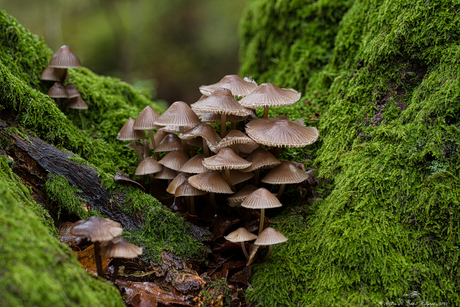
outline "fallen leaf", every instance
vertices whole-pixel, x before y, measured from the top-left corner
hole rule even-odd
[[[94,244],[84,250],[79,252],[74,252],[77,254],[78,260],[79,262],[86,271],[94,275],[97,275],[97,271],[95,258],[94,251]],[[106,258],[102,257],[102,269],[104,273],[106,272],[108,265],[111,260],[111,258]]]
[[[251,267],[249,266],[245,266],[243,270],[238,272],[232,276],[229,280],[231,282],[241,283],[247,286],[249,286],[248,279],[250,278],[251,274]]]
[[[133,180],[132,180],[121,172],[117,172],[113,179],[115,181],[119,182],[123,184],[127,184],[135,186],[142,189],[145,193],[146,192],[145,188],[139,183]]]

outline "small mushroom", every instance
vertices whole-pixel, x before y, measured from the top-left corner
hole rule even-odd
[[[177,187],[174,195],[177,197],[183,196],[190,197],[190,210],[191,214],[195,214],[194,196],[198,196],[207,194],[207,192],[200,190],[197,189],[190,184],[187,179],[182,183],[182,184]]]
[[[241,246],[246,259],[249,259],[249,256],[246,250],[244,242],[249,241],[251,241],[257,239],[257,235],[254,234],[248,231],[243,227],[241,227],[224,237],[224,238],[229,241],[235,243],[241,243]]]
[[[114,284],[117,276],[121,258],[128,259],[137,257],[142,254],[142,248],[136,245],[130,243],[125,240],[121,237],[118,236],[109,241],[104,242],[101,244],[101,248],[100,252],[101,256],[109,258],[114,258],[114,271],[112,277],[112,281]]]
[[[288,161],[282,161],[279,165],[270,170],[266,176],[262,178],[261,182],[271,184],[279,184],[281,185],[277,195],[278,198],[280,198],[285,188],[285,184],[292,184],[299,183],[308,179],[309,177],[308,173],[305,172],[296,167],[292,162]]]
[[[284,235],[274,229],[275,228],[268,227],[261,233],[260,233],[257,239],[254,243],[256,245],[265,246],[269,245],[269,250],[266,255],[262,260],[261,263],[265,262],[269,257],[271,254],[273,249],[273,245],[285,242],[288,240]]]
[[[160,117],[159,113],[154,109],[150,106],[146,106],[141,112],[134,122],[133,129],[138,130],[148,130],[150,137],[151,143],[150,141],[150,146],[152,149],[156,149],[157,145],[153,132],[154,129],[159,129],[163,126],[161,126],[154,124],[154,121]],[[160,154],[156,153],[157,160],[159,160],[159,155]]]
[[[60,105],[60,98],[68,98],[68,95],[65,89],[60,82],[55,82],[51,88],[49,89],[47,93],[49,97],[54,98],[56,98],[56,102],[59,107]]]
[[[242,78],[237,75],[226,75],[218,82],[214,84],[210,85],[203,85],[199,87],[200,92],[205,95],[210,96],[216,89],[221,88],[229,89],[233,95],[241,97],[245,96],[250,93],[257,88],[257,83],[249,78]]]
[[[144,160],[143,159],[143,152],[138,150],[138,148],[135,143],[135,140],[146,138],[146,133],[142,130],[134,130],[133,127],[135,121],[130,117],[126,122],[119,132],[117,136],[117,140],[126,141],[131,141],[132,145],[132,149],[133,147],[135,149],[140,161]]]

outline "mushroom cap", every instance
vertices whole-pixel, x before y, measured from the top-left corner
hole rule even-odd
[[[280,161],[274,156],[270,153],[262,148],[259,148],[252,152],[246,159],[247,161],[252,163],[250,167],[240,170],[243,172],[251,172],[258,169],[263,168],[271,168],[281,164],[281,161]]]
[[[62,68],[60,68],[46,67],[43,71],[41,75],[41,80],[54,81],[62,82],[68,78],[67,70]]]
[[[191,146],[196,147],[202,148],[203,146],[203,142],[201,141],[203,141],[202,137],[198,137],[191,139],[187,140],[187,144]]]
[[[203,165],[207,168],[212,170],[231,169],[241,169],[249,167],[251,163],[238,156],[232,149],[228,148],[222,148],[216,155],[203,159]]]
[[[241,203],[246,197],[257,189],[255,186],[251,185],[245,185],[241,190],[235,193],[235,194],[228,197],[227,200],[229,202],[230,206],[236,206],[236,205]]]
[[[299,100],[302,94],[293,89],[280,88],[272,83],[262,83],[253,91],[245,97],[238,102],[245,107],[254,109],[256,108],[268,106],[287,106],[292,104]]]
[[[303,124],[303,119],[291,122],[288,117],[275,117],[266,119],[264,118],[253,120],[246,125],[246,133],[254,140],[258,143],[261,144],[274,147],[280,147],[284,146],[289,148],[294,147],[304,147],[313,143],[317,140],[319,133],[317,127],[305,127]]]
[[[166,190],[169,194],[173,194],[174,195],[177,188],[179,186],[184,182],[187,181],[187,175],[184,173],[179,173],[171,182],[168,186]]]
[[[218,88],[225,88],[231,91],[232,95],[241,97],[245,96],[257,88],[257,83],[254,81],[247,78],[243,79],[237,75],[226,75],[217,83],[209,85],[203,85],[199,87],[201,93],[205,95],[209,96]]]
[[[141,112],[137,118],[136,119],[133,128],[136,130],[148,130],[159,129],[163,126],[161,126],[154,124],[154,121],[160,117],[159,113],[154,109],[150,106],[146,106]]]
[[[65,87],[65,91],[67,92],[68,98],[74,98],[80,96],[81,96],[79,91],[78,90],[72,83],[68,83]]]
[[[242,182],[246,181],[250,179],[254,176],[254,174],[250,172],[242,172],[238,170],[230,170],[230,186],[233,186]],[[225,180],[225,172],[222,172],[222,176]]]
[[[155,133],[154,138],[156,144],[159,144],[168,133],[168,132],[165,131],[161,129],[160,129]],[[148,145],[150,145],[149,148],[152,149],[154,149],[151,147],[151,143]]]
[[[248,231],[243,227],[241,227],[226,236],[223,237],[228,241],[236,243],[248,241],[251,241],[257,239],[257,235],[254,234]]]
[[[78,221],[72,226],[70,231],[72,235],[78,236],[84,238],[88,238],[92,242],[101,242],[110,240],[117,236],[121,235],[122,231],[121,224],[117,222],[107,219],[102,218],[95,216],[93,216],[86,220],[82,220]]]
[[[59,68],[76,68],[81,67],[80,61],[76,55],[69,46],[65,45],[63,45],[55,52],[50,60],[48,67]]]
[[[185,151],[181,149],[182,150],[174,150],[165,155],[159,162],[162,165],[178,172],[183,165],[184,164],[189,160],[189,157]]]
[[[170,151],[183,149],[183,147],[181,141],[177,135],[171,133],[166,135],[163,139],[157,146],[154,150],[154,152],[166,152]]]
[[[266,209],[273,208],[282,207],[282,205],[277,197],[264,188],[259,188],[250,194],[242,201],[241,206],[246,208],[253,209]]]
[[[65,89],[60,82],[55,82],[51,88],[49,89],[47,93],[49,97],[54,98],[68,98],[68,95]]]
[[[183,133],[179,134],[179,138],[187,140],[199,137],[205,138],[209,146],[215,146],[219,143],[221,139],[220,137],[215,131],[214,127],[208,124],[206,124],[202,123],[198,125],[188,130],[187,130]]]
[[[143,159],[139,165],[136,170],[135,175],[143,175],[156,173],[160,172],[163,168],[163,166],[158,163],[153,157],[148,157],[144,159]]]
[[[217,89],[208,97],[191,105],[192,110],[196,112],[221,114],[241,116],[246,116],[250,114],[251,110],[245,108],[238,103],[232,94],[230,90],[223,88]]]
[[[222,148],[232,146],[230,145],[240,144],[255,143],[252,139],[242,132],[238,130],[232,130],[227,133],[227,134],[219,143],[216,147],[220,149]]]
[[[176,126],[170,125],[172,126],[166,126],[159,129],[158,131],[163,131],[169,133],[181,133],[181,127],[185,128],[182,130],[185,131],[186,131],[195,127],[195,125],[181,126]]]
[[[117,140],[125,141],[128,140],[130,141],[135,140],[146,138],[146,133],[142,130],[134,130],[133,127],[135,121],[130,117],[126,122],[119,132],[117,136]]]
[[[167,180],[174,179],[176,176],[177,175],[176,171],[173,170],[167,167],[163,167],[163,170],[156,174],[154,178],[159,179],[163,179]]]
[[[226,182],[219,173],[218,171],[209,170],[209,171],[198,174],[193,176],[188,179],[189,183],[196,188],[210,193],[230,194],[234,193]]]
[[[82,96],[79,96],[72,98],[69,100],[69,104],[67,106],[68,108],[73,109],[77,109],[84,110],[88,109],[88,107],[87,105],[81,97]]]
[[[269,227],[268,227],[262,231],[255,242],[253,243],[256,245],[264,245],[262,246],[269,245],[273,245],[285,242],[288,240],[285,236],[273,228]]]
[[[205,172],[208,170],[202,163],[205,157],[203,154],[200,154],[195,156],[190,159],[181,167],[180,172],[197,174],[200,173]]]
[[[157,119],[154,123],[157,125],[166,126],[195,126],[201,123],[198,117],[186,103],[182,101],[176,101],[159,117]]]
[[[183,183],[176,188],[174,196],[175,195],[176,197],[185,196],[198,196],[207,194],[207,192],[200,190],[197,189],[190,184],[187,179],[183,182]]]
[[[137,257],[142,254],[142,248],[136,245],[130,243],[121,237],[116,237],[111,240],[104,242],[101,245],[100,255],[103,257],[112,258],[123,258],[128,259]]]
[[[288,161],[282,161],[281,164],[271,169],[268,173],[261,181],[262,182],[270,184],[292,184],[299,183],[308,179],[309,175],[305,172],[296,167],[292,162]]]
[[[209,113],[205,113],[201,115],[200,114],[200,118],[201,122],[206,123],[212,123],[221,122],[221,117],[219,114]],[[236,122],[243,121],[248,117],[244,116],[239,116],[231,115],[227,115],[226,118],[226,122]]]
[[[125,145],[127,147],[133,151],[136,152],[142,152],[143,154],[144,149],[144,145],[139,142],[133,142],[135,143],[130,142],[129,143]]]

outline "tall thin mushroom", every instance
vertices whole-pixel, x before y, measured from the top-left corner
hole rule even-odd
[[[260,221],[259,228],[259,236],[263,230],[264,225],[265,213],[265,209],[282,207],[282,205],[276,197],[265,188],[259,188],[246,197],[241,204],[241,207],[252,209],[260,209],[261,211]]]

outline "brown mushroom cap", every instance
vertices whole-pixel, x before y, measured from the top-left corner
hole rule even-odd
[[[194,187],[186,180],[180,185],[177,188],[174,195],[177,197],[184,196],[198,196],[207,194],[207,192],[200,190],[199,190]]]
[[[183,173],[179,173],[172,181],[168,186],[166,190],[169,194],[173,194],[174,195],[177,188],[179,186],[184,182],[187,181],[187,175]]]
[[[69,104],[67,106],[68,108],[73,109],[77,109],[84,110],[88,109],[88,107],[87,105],[81,97],[82,96],[79,96],[72,98],[69,100]]]
[[[158,163],[153,157],[148,157],[142,160],[136,170],[135,175],[143,175],[156,173],[160,172],[163,168],[163,166]]]
[[[202,137],[198,137],[191,139],[187,140],[187,144],[194,147],[198,147],[202,148],[203,146],[203,141]]]
[[[123,126],[118,134],[117,139],[118,140],[124,141],[129,140],[136,140],[146,138],[146,133],[142,130],[134,130],[133,127],[135,121],[130,117]]]
[[[222,148],[232,146],[230,145],[240,144],[255,143],[252,139],[242,132],[238,130],[231,130],[231,131],[227,133],[227,135],[223,138],[222,139],[217,146],[217,148],[221,149]]]
[[[239,101],[239,103],[245,107],[254,109],[256,108],[268,106],[287,106],[292,104],[299,100],[302,94],[293,89],[280,88],[272,83],[263,83],[258,86],[255,90]]]
[[[179,134],[179,138],[187,140],[195,138],[200,137],[204,138],[207,142],[209,147],[210,146],[216,146],[219,142],[221,140],[220,136],[216,133],[214,127],[208,124],[200,124],[188,130],[187,130],[183,133]]]
[[[241,169],[249,167],[252,164],[235,154],[233,150],[229,148],[222,148],[216,155],[203,159],[203,165],[207,168],[212,170],[233,169]]]
[[[217,83],[210,85],[203,85],[199,87],[201,93],[208,96],[212,94],[216,89],[221,88],[229,89],[231,91],[232,95],[241,97],[245,96],[257,88],[257,83],[254,81],[246,78],[244,79],[236,75],[226,75]]]
[[[230,183],[229,181],[230,186],[233,186],[242,182],[246,181],[250,179],[254,176],[254,174],[250,172],[242,172],[238,170],[230,170]],[[225,174],[223,171],[222,175],[225,180]]]
[[[189,160],[189,158],[187,154],[184,150],[174,150],[164,156],[164,157],[158,162],[164,166],[176,171],[179,171],[183,164]]]
[[[55,52],[50,60],[48,67],[59,68],[76,68],[81,67],[80,61],[76,55],[69,46],[65,45],[63,45]]]
[[[250,194],[245,198],[241,204],[241,206],[246,208],[253,209],[266,209],[273,208],[282,207],[282,205],[276,196],[275,196],[266,189],[264,188],[260,188]]]
[[[228,197],[227,200],[229,202],[230,206],[239,204],[240,203],[250,194],[256,190],[258,189],[255,186],[251,185],[245,185],[242,189],[233,195]]]
[[[154,124],[154,121],[160,117],[159,113],[154,109],[150,106],[148,106],[144,108],[136,119],[133,128],[136,130],[148,130],[159,129],[163,126],[161,126]]]
[[[68,98],[74,98],[80,96],[81,96],[79,91],[78,90],[72,83],[68,83],[65,87],[66,93],[67,91]]]
[[[168,133],[168,132],[165,131],[161,129],[160,129],[155,133],[154,138],[156,144],[159,144]],[[153,149],[151,146],[148,148]],[[151,144],[152,143],[148,144],[151,145]]]
[[[236,243],[242,242],[255,240],[258,236],[248,231],[243,227],[241,227],[226,236],[223,237],[228,241]]]
[[[241,116],[246,116],[250,114],[251,110],[245,108],[238,103],[232,94],[230,90],[223,88],[219,88],[214,91],[209,97],[195,103],[191,105],[192,110],[196,112],[221,114]]]
[[[259,144],[276,147],[280,147],[284,146],[289,148],[294,147],[304,147],[313,143],[317,140],[319,133],[316,127],[305,127],[303,124],[303,120],[299,122],[299,120],[292,122],[286,117],[277,117],[273,118],[262,118],[253,120],[246,125],[246,133]]]
[[[177,174],[176,171],[173,170],[167,167],[163,167],[163,170],[156,174],[154,178],[157,179],[163,179],[168,180],[173,179],[175,178]]]
[[[288,161],[282,161],[281,164],[271,169],[268,173],[261,181],[262,182],[270,184],[292,184],[299,183],[309,178],[309,175],[305,172],[296,167],[292,162]]]
[[[281,164],[281,163],[282,162],[275,158],[272,154],[265,150],[261,148],[259,148],[250,154],[246,159],[247,161],[252,163],[250,167],[240,170],[243,172],[251,172],[258,169],[263,168],[271,168]]]
[[[123,231],[120,224],[109,219],[105,219],[95,216],[93,216],[86,220],[81,220],[75,223],[72,227],[70,231],[72,235],[78,236],[84,238],[88,238],[92,242],[101,242],[110,240],[120,235]]]
[[[166,135],[163,139],[157,146],[154,151],[155,152],[166,152],[170,151],[183,149],[183,147],[181,141],[177,135],[171,133]]]
[[[100,254],[102,257],[113,258],[124,258],[126,259],[135,258],[142,254],[142,248],[136,245],[130,243],[125,240],[121,237],[116,237],[109,241],[101,243],[101,249]]]
[[[202,163],[205,157],[203,154],[200,154],[195,156],[190,159],[181,167],[180,172],[197,174],[200,173],[205,172],[208,170]]]
[[[156,125],[165,126],[195,126],[202,123],[201,122],[198,117],[186,103],[182,101],[177,101],[172,104],[155,122]]]
[[[41,75],[41,80],[54,81],[63,82],[68,76],[67,71],[66,69],[58,68],[46,67],[43,71]]]
[[[196,188],[210,193],[232,194],[234,193],[226,182],[219,173],[218,171],[213,171],[212,170],[193,176],[189,178],[189,183]]]
[[[264,229],[257,239],[254,243],[256,245],[262,245],[264,246],[269,245],[273,245],[285,242],[288,240],[284,235],[274,229],[270,227],[266,227],[268,228]]]
[[[47,93],[49,97],[54,98],[68,98],[68,95],[65,89],[60,82],[55,82],[51,88],[49,89]]]

